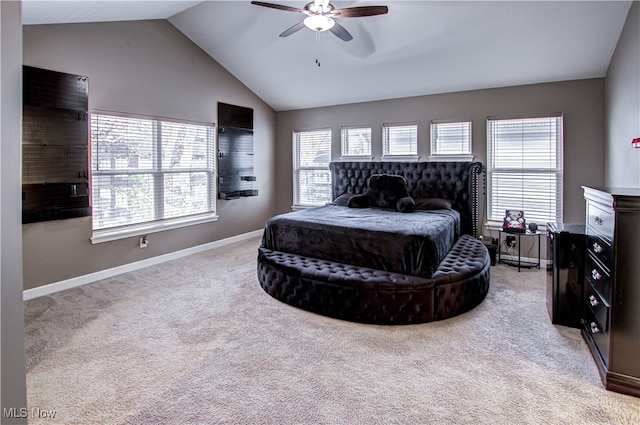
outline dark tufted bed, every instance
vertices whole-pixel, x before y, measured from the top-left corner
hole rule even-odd
[[[489,257],[485,246],[476,239],[478,180],[483,168],[481,163],[463,162],[335,162],[330,164],[334,202],[324,206],[275,216],[267,222],[258,256],[258,278],[265,291],[275,298],[297,307],[332,317],[359,322],[383,324],[409,324],[445,319],[470,310],[483,300],[489,288]],[[403,176],[413,205],[410,212],[404,213],[391,208],[348,208],[367,194],[369,178],[375,175]]]

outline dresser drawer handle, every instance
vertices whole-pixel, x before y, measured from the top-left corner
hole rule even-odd
[[[596,269],[593,269],[592,272],[592,278],[595,280],[599,280],[603,277],[602,276]]]
[[[591,322],[590,325],[590,330],[592,334],[595,334],[600,333],[600,330],[598,326],[595,322]]]
[[[601,246],[597,243],[597,242],[593,244],[593,249],[595,253],[601,253],[603,251],[603,247]]]
[[[594,219],[594,220],[597,225],[601,225],[603,224],[603,220],[599,217],[597,215]]]
[[[590,295],[589,298],[590,305],[593,307],[595,307],[599,305],[599,303],[595,296],[594,295]]]

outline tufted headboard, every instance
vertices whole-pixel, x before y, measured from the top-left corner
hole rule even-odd
[[[478,162],[397,162],[331,162],[330,167],[332,178],[333,199],[345,193],[360,194],[366,192],[368,177],[373,174],[390,174],[401,175],[407,180],[409,193],[414,198],[445,198],[453,201],[453,208],[460,212],[461,218],[461,233],[478,236],[478,178],[484,168],[482,163]]]

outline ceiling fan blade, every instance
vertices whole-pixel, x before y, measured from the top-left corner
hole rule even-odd
[[[335,24],[331,29],[330,27],[329,31],[342,40],[346,42],[347,42],[353,39],[353,36],[341,25],[337,22],[335,22]]]
[[[380,15],[388,13],[388,6],[361,6],[359,7],[352,7],[335,10],[331,13],[336,15],[336,17],[343,18],[362,17]]]
[[[281,37],[286,37],[300,30],[305,27],[304,23],[305,22],[301,21],[286,30],[279,35]]]
[[[281,5],[277,4],[258,1],[251,1],[251,4],[270,8],[287,11],[294,12],[303,13],[307,12],[303,9],[301,9],[284,5]]]

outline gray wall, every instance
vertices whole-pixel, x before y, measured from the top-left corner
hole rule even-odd
[[[20,417],[20,409],[26,407],[26,392],[24,350],[24,325],[22,295],[22,270],[20,193],[21,135],[21,109],[22,53],[21,5],[17,2],[4,2],[0,3],[0,145],[0,220],[0,252],[1,256],[0,273],[0,312],[1,340],[0,344],[1,374],[0,391],[1,397],[0,424],[27,423],[26,418],[12,419],[4,416],[5,409],[17,409]]]
[[[473,153],[476,160],[486,164],[486,116],[497,116],[559,112],[564,113],[564,222],[584,223],[584,206],[581,185],[600,185],[604,183],[604,79],[583,80],[461,92],[345,105],[277,113],[277,129],[278,143],[277,160],[278,212],[285,212],[290,209],[292,201],[292,131],[297,130],[332,127],[332,156],[336,161],[340,154],[340,126],[365,124],[372,126],[373,150],[374,160],[380,160],[382,146],[381,135],[383,123],[411,121],[418,121],[419,154],[421,162],[429,159],[429,126],[431,119],[470,118],[472,122]]]
[[[91,245],[91,221],[89,217],[23,225],[24,288],[28,289],[106,269],[260,229],[275,210],[275,112],[253,93],[165,20],[128,22],[24,26],[24,64],[37,67],[87,76],[89,80],[89,107],[93,109],[125,112],[208,122],[217,122],[217,101],[254,108],[255,171],[259,196],[228,201],[218,200],[217,211],[220,219],[216,222],[150,234],[148,247],[140,250],[137,237]]]
[[[640,2],[634,1],[628,15],[626,23],[613,56],[607,75],[606,92],[606,143],[605,184],[612,187],[625,187],[640,188],[640,149],[631,148],[632,139],[640,137]]]

